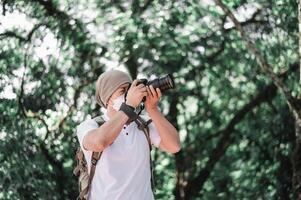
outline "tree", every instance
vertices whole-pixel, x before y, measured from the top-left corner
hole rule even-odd
[[[155,176],[157,188],[156,199],[299,199],[299,131],[298,127],[299,107],[300,79],[297,72],[299,67],[298,41],[298,14],[296,1],[290,0],[273,1],[265,0],[259,2],[251,0],[221,1],[160,1],[156,0],[138,1],[109,1],[91,0],[87,1],[41,0],[19,1],[5,0],[1,2],[0,33],[0,101],[0,151],[0,199],[75,199],[77,195],[76,179],[72,173],[75,163],[74,155],[78,144],[74,128],[85,119],[101,114],[100,108],[94,101],[95,81],[102,72],[112,67],[128,71],[133,78],[160,76],[171,72],[175,78],[176,88],[164,94],[159,107],[180,132],[182,149],[179,153],[172,155],[157,151],[153,154],[156,164]]]

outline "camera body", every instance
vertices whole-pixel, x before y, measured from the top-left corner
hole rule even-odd
[[[172,75],[170,74],[168,74],[162,77],[157,78],[151,81],[149,81],[146,79],[139,79],[137,85],[142,84],[146,86],[149,86],[151,85],[155,88],[153,89],[159,88],[161,92],[165,91],[169,89],[171,89],[175,87],[174,84],[174,80]],[[144,102],[146,99],[146,97],[144,97],[142,101]],[[126,91],[125,96],[125,100],[128,92]],[[130,89],[130,86],[129,87]]]

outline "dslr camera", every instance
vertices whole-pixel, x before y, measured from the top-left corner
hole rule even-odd
[[[153,89],[159,88],[161,92],[163,92],[167,90],[172,89],[175,87],[174,84],[174,80],[172,75],[170,74],[168,74],[163,76],[150,81],[149,81],[146,79],[139,79],[137,85],[142,84],[146,85],[144,86],[149,86],[151,85],[155,88]],[[142,101],[144,102],[146,99],[146,97],[144,97]],[[125,97],[126,99],[127,93],[127,92],[126,90]],[[129,87],[130,89],[130,86]]]
[[[159,88],[162,92],[167,90],[170,89],[174,88],[174,80],[171,74],[168,74],[162,77],[157,78],[151,81],[149,81],[146,79],[139,79],[139,81],[137,85],[142,84],[146,85],[144,86],[149,86],[151,85],[155,88],[153,89]]]

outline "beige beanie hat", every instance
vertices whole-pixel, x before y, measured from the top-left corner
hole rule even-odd
[[[120,85],[127,83],[131,83],[132,81],[131,77],[127,74],[121,71],[117,70],[112,70],[105,72],[100,75],[96,83],[96,89],[95,98],[98,104],[106,108],[106,105],[109,99],[113,93],[117,90]]]

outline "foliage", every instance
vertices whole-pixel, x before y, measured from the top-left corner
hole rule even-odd
[[[133,78],[141,76],[151,78],[171,72],[175,78],[176,89],[165,94],[159,108],[179,130],[183,149],[175,155],[155,151],[157,191],[155,199],[292,199],[292,166],[290,160],[294,146],[295,136],[294,124],[284,100],[268,78],[263,73],[233,25],[220,9],[212,1],[176,1],[172,0],[126,1],[79,0],[73,1],[55,0],[49,1],[39,0],[21,1],[5,0],[1,3],[0,46],[0,111],[1,115],[0,150],[0,199],[75,199],[77,192],[77,183],[72,173],[75,151],[78,145],[74,127],[87,118],[101,114],[100,107],[94,102],[95,81],[102,72],[113,66],[129,72]],[[225,0],[226,5],[235,13],[249,36],[272,65],[275,72],[282,75],[285,82],[296,94],[298,85],[297,77],[298,39],[297,3],[292,0],[270,1],[237,0],[233,1]]]

